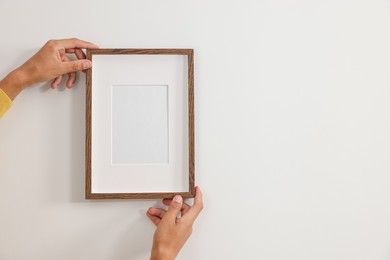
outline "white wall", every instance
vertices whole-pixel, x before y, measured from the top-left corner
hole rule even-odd
[[[387,0],[341,0],[319,1],[300,0],[226,1],[146,0],[78,1],[38,0],[33,1],[1,0],[0,5],[1,44],[0,57],[0,77],[29,57],[49,38],[77,37],[95,42],[102,47],[191,48],[196,49],[196,152],[197,184],[202,187],[205,195],[205,209],[195,225],[194,232],[178,259],[190,259],[345,260],[382,260],[390,258],[390,4]],[[159,201],[84,201],[84,117],[85,77],[81,76],[75,89],[51,91],[46,83],[26,91],[17,98],[12,109],[0,122],[0,259],[10,260],[29,259],[49,260],[86,259],[103,260],[148,259],[154,227],[144,215],[147,207],[159,205]]]

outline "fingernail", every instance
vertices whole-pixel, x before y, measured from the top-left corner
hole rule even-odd
[[[181,204],[183,200],[181,196],[180,195],[176,195],[173,199],[174,202],[175,200],[175,202],[180,204],[180,202]]]
[[[90,61],[85,61],[83,64],[83,69],[88,69],[92,67],[92,65]]]

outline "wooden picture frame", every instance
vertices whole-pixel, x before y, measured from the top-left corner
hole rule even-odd
[[[192,198],[195,194],[195,161],[194,133],[194,49],[95,49],[87,50],[86,57],[93,62],[93,67],[87,71],[86,80],[86,172],[85,195],[86,199],[146,199],[171,198],[178,194],[186,198]],[[117,160],[113,154],[122,143],[114,144],[114,129],[121,129],[121,118],[127,118],[127,112],[115,107],[118,102],[130,106],[123,96],[134,97],[131,93],[139,93],[139,89],[145,92],[148,100],[146,89],[156,89],[161,97],[165,97],[165,92],[168,106],[166,114],[169,134],[167,135],[168,149],[155,149],[163,151],[156,164],[151,158],[152,163],[141,161],[141,163],[121,163],[122,157]],[[117,153],[127,158],[126,149],[133,145],[127,145]],[[152,111],[162,111],[159,107]],[[161,99],[163,105],[166,98]],[[115,97],[121,100],[126,101],[116,101]],[[149,96],[155,98],[155,93]],[[165,116],[160,121],[164,123]],[[134,120],[127,119],[130,123]],[[134,126],[127,129],[133,130]],[[167,82],[173,82],[170,86]],[[150,85],[154,88],[145,87]],[[137,132],[143,133],[142,129]],[[138,116],[142,119],[142,114]]]

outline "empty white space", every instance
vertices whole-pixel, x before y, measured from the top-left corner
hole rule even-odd
[[[181,55],[94,55],[92,59],[93,64],[92,77],[92,193],[161,192],[179,192],[188,191],[189,176],[188,151],[188,61],[187,56]]]
[[[120,85],[122,86],[112,85],[112,164],[157,164],[168,163],[168,86],[164,85]]]

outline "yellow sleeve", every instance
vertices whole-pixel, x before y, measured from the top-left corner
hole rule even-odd
[[[0,119],[3,116],[12,105],[13,103],[12,101],[5,92],[1,89],[0,90]]]

